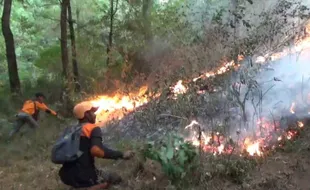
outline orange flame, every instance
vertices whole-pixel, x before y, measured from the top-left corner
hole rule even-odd
[[[97,98],[92,101],[95,105],[99,106],[99,110],[97,112],[97,121],[100,122],[110,120],[109,116],[115,112],[124,109],[128,111],[132,111],[136,108],[148,102],[147,98],[142,95],[147,91],[148,87],[144,86],[136,93],[132,93],[128,95],[117,94],[113,96],[101,96]],[[296,53],[306,49],[310,48],[310,37],[307,38],[299,42],[295,42],[295,47],[293,50],[289,48],[284,49],[283,51],[271,54],[266,54],[265,56],[257,57],[256,62],[261,63],[265,63],[268,58],[275,60],[287,55],[291,53]],[[216,150],[209,146],[205,149],[215,151],[221,154],[225,152],[225,147],[223,143],[223,138],[219,134],[207,136],[206,134],[202,132],[202,137],[204,141],[204,145],[208,145],[212,140],[220,143],[216,145]],[[233,60],[229,62],[225,63],[220,67],[214,71],[208,72],[200,76],[193,79],[194,82],[199,79],[204,77],[208,78],[225,73],[233,67],[237,68],[241,66],[236,64]],[[256,155],[260,156],[264,154],[261,150],[261,146],[262,142],[258,141],[251,141],[250,138],[246,138],[245,142],[243,144],[245,149],[251,156]],[[183,81],[179,80],[175,86],[171,87],[172,91],[175,95],[178,94],[182,94],[186,93],[188,89],[183,85]],[[271,125],[264,120],[260,125],[268,133],[272,130],[274,130],[276,126]],[[291,139],[298,133],[295,131],[288,131],[285,135],[287,139]],[[295,102],[293,102],[290,108],[290,113],[295,113]],[[199,141],[193,139],[192,143],[197,146],[201,143]],[[120,119],[125,115],[122,113],[117,113],[116,117]],[[258,136],[263,136],[262,131],[257,131],[256,134]],[[303,127],[303,123],[298,121],[298,125],[301,129]],[[284,138],[278,136],[278,141],[280,141]],[[238,56],[239,61],[245,58]],[[264,137],[266,141],[270,137]],[[307,28],[310,26],[309,24]]]
[[[283,140],[283,136],[287,140],[292,140],[298,134],[297,130],[290,129],[290,130],[286,132],[282,135],[276,137],[274,122],[270,122],[264,119],[259,120],[256,125],[262,127],[260,128],[256,127],[257,131],[255,134],[257,140],[253,140],[249,137],[246,137],[243,142],[241,141],[237,143],[241,148],[251,156],[264,156],[264,148],[269,147],[273,150],[276,146],[276,144],[272,144],[274,138],[279,142],[278,146],[280,147],[282,146],[281,141]],[[207,152],[213,153],[213,155],[224,154],[228,154],[232,153],[232,147],[227,143],[231,137],[227,139],[218,132],[214,133],[211,135],[207,135],[201,131],[202,137],[201,141],[197,140],[197,138],[193,137],[189,139],[195,147],[202,146],[203,150]],[[186,129],[190,128],[194,125],[201,125],[197,121],[193,120],[190,124],[185,127]],[[304,124],[300,121],[298,121],[297,124],[299,128],[303,128]],[[263,132],[260,131],[263,130]]]
[[[265,63],[268,58],[270,58],[271,61],[274,61],[280,59],[285,56],[289,55],[290,54],[295,54],[303,51],[310,48],[310,38],[309,36],[310,32],[309,30],[310,24],[308,24],[304,27],[306,28],[306,32],[308,36],[302,40],[300,41],[296,41],[294,45],[294,48],[286,48],[284,49],[280,52],[274,53],[270,55],[271,54],[266,54],[265,56],[261,56],[257,57],[256,62],[257,63]]]
[[[179,94],[183,94],[187,92],[187,88],[181,83],[184,81],[180,80],[179,80],[175,86],[171,87],[172,92],[176,95]]]
[[[221,154],[223,153],[224,149],[224,145],[222,144],[216,149],[218,149],[218,153]]]
[[[137,93],[132,93],[126,96],[125,96],[121,94],[117,94],[111,97],[109,96],[100,96],[97,98],[91,101],[94,105],[99,107],[99,108],[96,113],[97,117],[97,122],[106,122],[110,114],[118,110],[121,110],[132,111],[136,108],[148,102],[147,97],[143,96],[147,90],[147,86],[142,86]],[[117,114],[117,119],[121,119],[122,118],[124,114]]]
[[[249,154],[251,156],[257,155],[258,156],[262,156],[263,154],[261,150],[260,149],[260,142],[251,142],[249,138],[246,138],[244,143],[245,149]]]
[[[304,124],[301,122],[299,121],[297,122],[299,127],[302,128],[304,127]]]
[[[233,66],[238,67],[241,65],[235,65],[234,61],[229,62],[224,64],[222,64],[224,65],[220,67],[214,71],[208,72],[200,76],[193,79],[194,82],[201,78],[205,77],[207,78],[214,77],[214,76],[223,74],[230,70],[230,68]],[[238,58],[239,59],[241,60],[243,57],[239,55]]]

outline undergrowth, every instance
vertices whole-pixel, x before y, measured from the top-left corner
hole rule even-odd
[[[167,139],[155,145],[154,141],[148,143],[143,151],[144,157],[157,161],[162,165],[162,168],[166,175],[174,182],[181,180],[184,178],[187,172],[197,168],[197,151],[195,147],[191,144],[189,142],[185,142],[184,139],[174,134],[170,134]]]

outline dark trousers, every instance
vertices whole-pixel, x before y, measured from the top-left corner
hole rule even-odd
[[[26,113],[21,112],[16,115],[16,120],[13,126],[13,130],[10,132],[9,137],[10,138],[11,138],[26,124],[27,124],[32,128],[38,128],[39,126],[39,125],[35,119],[34,121],[34,118],[30,115]]]
[[[69,170],[67,170],[63,168],[61,168],[59,172],[59,175],[62,182],[67,185],[76,188],[86,188],[95,186],[99,184],[103,184],[105,183],[113,185],[117,185],[117,184],[121,183],[122,179],[118,174],[101,170],[95,169],[95,173],[94,172],[86,171],[84,172],[80,171],[79,172],[77,168],[72,168]],[[95,174],[96,176],[93,176],[91,173]]]

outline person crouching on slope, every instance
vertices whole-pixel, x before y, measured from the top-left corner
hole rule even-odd
[[[22,108],[16,116],[16,120],[14,124],[13,129],[9,134],[9,138],[11,138],[20,130],[23,125],[27,123],[30,127],[34,128],[38,128],[39,126],[38,122],[39,111],[41,110],[46,112],[55,116],[57,116],[57,113],[45,105],[44,102],[45,97],[43,93],[36,93],[35,95],[35,99],[25,101]]]
[[[107,188],[111,184],[115,185],[120,183],[122,180],[120,176],[114,173],[108,173],[104,171],[99,170],[95,167],[94,158],[113,159],[129,159],[135,154],[131,151],[127,151],[123,153],[119,151],[112,150],[103,145],[102,140],[102,132],[100,128],[95,124],[96,118],[95,112],[96,112],[98,108],[93,106],[91,102],[83,102],[76,105],[73,110],[74,115],[79,121],[82,125],[80,141],[80,151],[85,152],[77,160],[63,164],[59,172],[60,180],[65,184],[75,188],[86,188],[91,187],[92,189],[103,188]]]

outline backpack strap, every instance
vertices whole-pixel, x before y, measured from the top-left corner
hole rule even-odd
[[[37,111],[37,107],[34,99],[33,101],[35,114]]]
[[[80,123],[76,124],[77,125],[73,128],[75,128],[74,131],[75,132],[79,131],[80,129],[79,138],[80,138],[83,132],[83,128],[86,123]],[[78,150],[77,155],[79,157],[84,153],[80,150]]]
[[[34,114],[31,116],[36,120],[38,120],[39,114],[39,112],[36,105],[35,100],[30,100],[33,102],[34,106]]]

